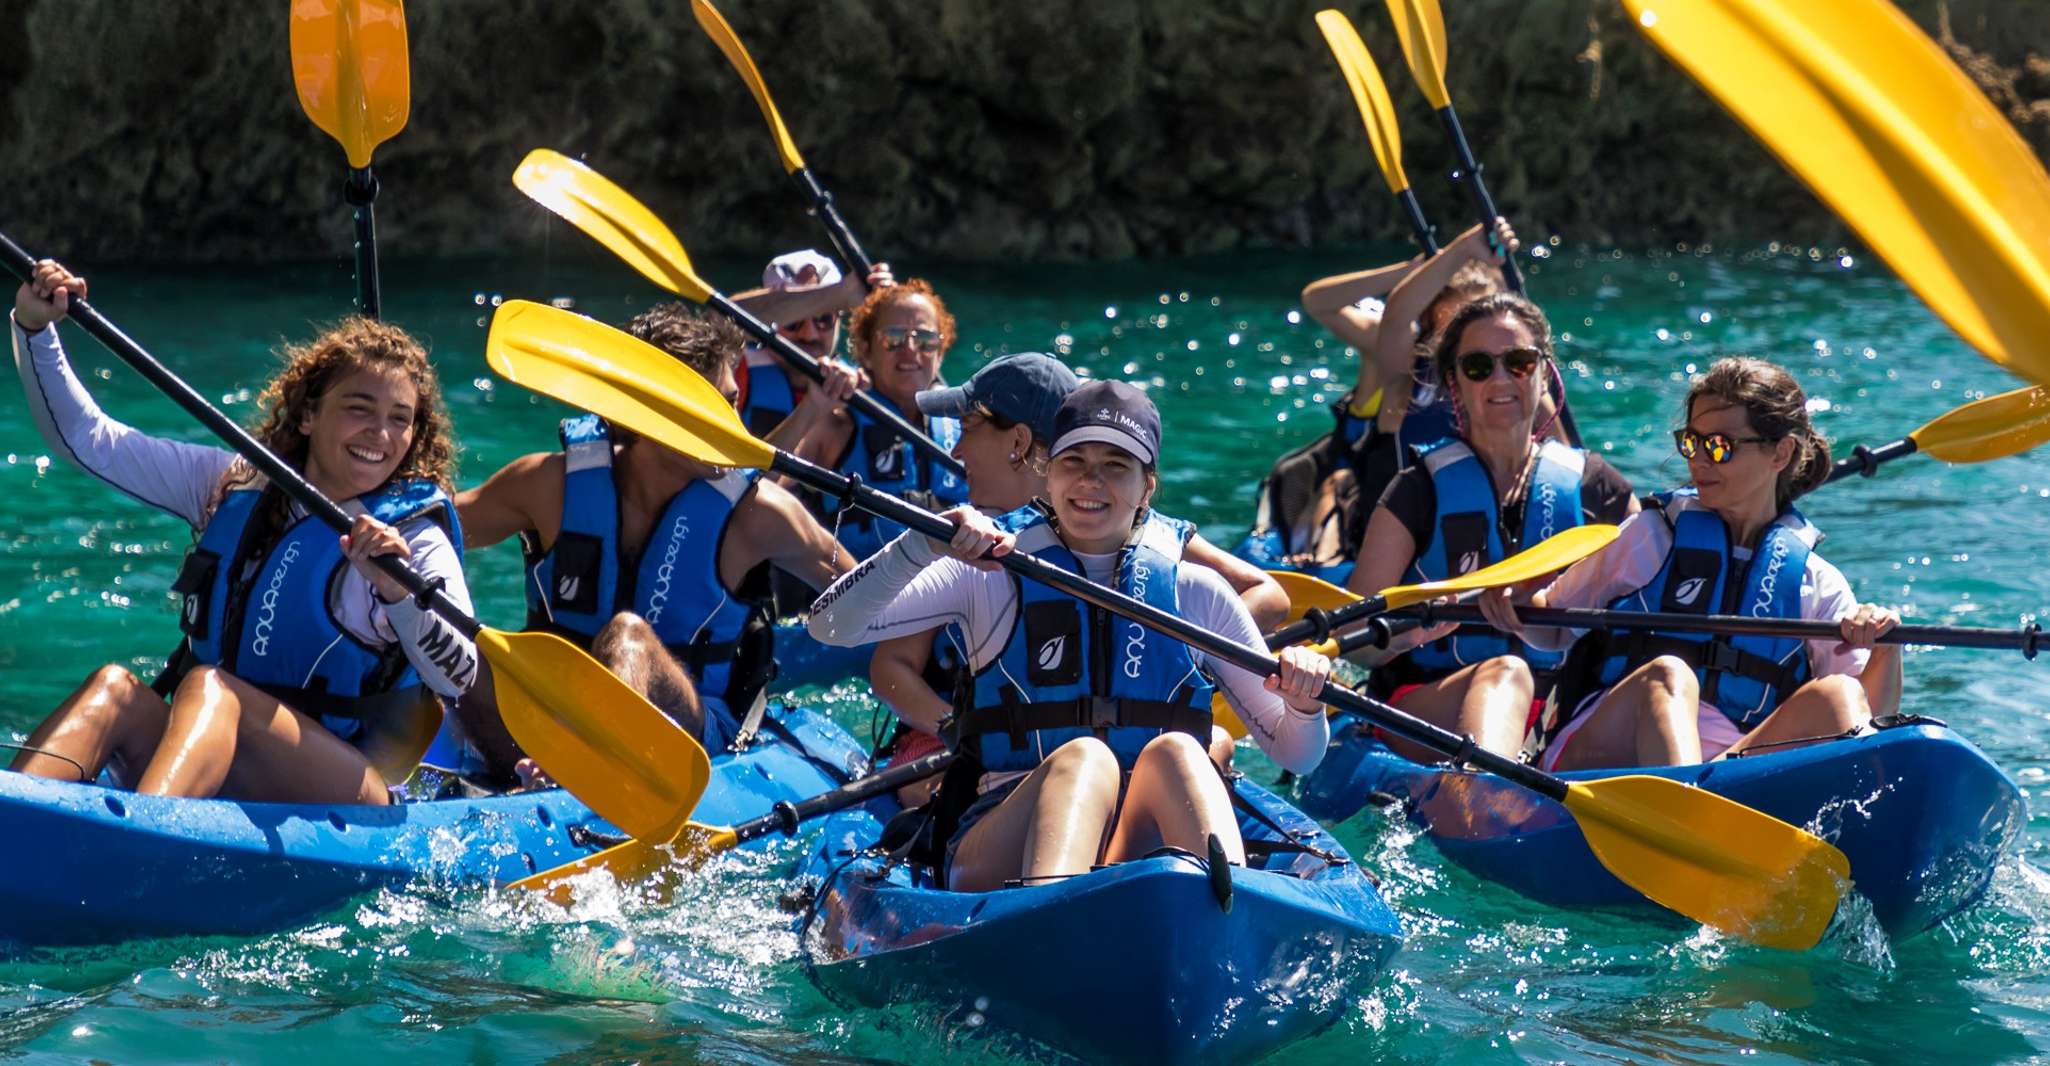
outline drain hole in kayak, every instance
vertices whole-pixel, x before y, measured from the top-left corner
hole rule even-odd
[[[327,819],[337,832],[347,832],[347,825],[342,817],[337,812],[331,811],[327,813]]]
[[[984,899],[978,901],[972,908],[968,915],[968,920],[973,921],[981,912],[987,904],[988,900]]]
[[[119,798],[107,795],[104,799],[104,805],[116,817],[126,817],[125,805]]]
[[[536,813],[538,820],[543,827],[553,827],[552,815],[546,806],[536,806]]]

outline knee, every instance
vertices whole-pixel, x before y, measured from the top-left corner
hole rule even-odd
[[[1119,782],[1121,773],[1116,757],[1106,743],[1094,737],[1081,737],[1058,747],[1046,760],[1048,777],[1076,785],[1094,786],[1115,790]]]
[[[86,689],[92,693],[124,703],[131,697],[149,691],[149,687],[125,667],[115,664],[109,664],[96,669],[85,682]]]
[[[1134,768],[1135,774],[1144,769],[1154,773],[1167,772],[1188,773],[1199,767],[1207,768],[1212,765],[1209,750],[1193,736],[1179,732],[1167,732],[1146,743],[1138,756]]]
[[[1870,712],[1866,693],[1857,679],[1851,676],[1838,674],[1812,679],[1805,687],[1819,696],[1838,713],[1839,717],[1852,718],[1869,718]]]
[[[189,700],[204,698],[214,691],[224,686],[228,673],[214,665],[200,665],[188,670],[178,684],[173,696],[173,702],[182,703]]]
[[[1691,666],[1677,656],[1661,655],[1650,661],[1642,670],[1648,684],[1676,696],[1699,700],[1699,681]]]
[[[1527,661],[1517,656],[1503,655],[1484,661],[1475,668],[1473,685],[1491,690],[1506,690],[1521,697],[1526,702],[1530,699],[1535,687],[1535,681]]]

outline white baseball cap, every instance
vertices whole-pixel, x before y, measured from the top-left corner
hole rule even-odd
[[[781,291],[798,286],[798,279],[807,268],[816,272],[817,280],[801,287],[809,288],[838,283],[842,280],[842,274],[838,266],[829,258],[814,249],[806,249],[785,253],[772,259],[764,270],[763,285],[771,291]]]

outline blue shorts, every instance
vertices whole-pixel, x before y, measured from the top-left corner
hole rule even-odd
[[[947,842],[945,852],[947,867],[950,874],[958,846],[973,826],[1002,803],[1025,780],[1027,775],[1022,775],[981,793],[960,815],[955,830]]]

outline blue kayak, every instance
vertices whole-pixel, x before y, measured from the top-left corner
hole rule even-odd
[[[1872,735],[1688,766],[1562,773],[1569,782],[1627,774],[1652,774],[1694,784],[1821,835],[1847,854],[1855,889],[1869,901],[1876,921],[1893,937],[1913,935],[1972,905],[1984,894],[1996,865],[2018,839],[2028,815],[2016,783],[1971,744],[1937,721],[1910,718]],[[1566,907],[1651,906],[1596,862],[1572,817],[1561,805],[1492,775],[1418,764],[1394,754],[1355,719],[1339,729],[1327,757],[1301,784],[1301,808],[1327,822],[1343,821],[1374,799],[1401,801],[1448,859],[1539,902]]]
[[[140,937],[259,933],[292,926],[367,890],[427,879],[439,883],[508,881],[582,857],[619,832],[562,789],[483,798],[424,801],[389,806],[305,805],[166,798],[0,771],[0,834],[16,858],[0,876],[0,946],[101,943]],[[710,784],[694,816],[712,824],[730,824],[767,813],[773,804],[821,793],[866,770],[865,750],[834,723],[807,710],[783,710],[749,751],[715,758]]]
[[[977,894],[935,888],[927,872],[867,851],[896,805],[886,799],[830,818],[802,873],[822,883],[814,923],[819,931],[815,977],[827,990],[875,1007],[911,1000],[982,1020],[1082,1059],[1162,1063],[1245,1061],[1332,1025],[1354,1001],[1350,992],[1377,976],[1401,940],[1400,925],[1371,880],[1317,824],[1270,793],[1240,780],[1240,797],[1287,832],[1287,837],[1241,814],[1252,868],[1232,868],[1232,910],[1223,912],[1206,862],[1177,850],[1057,882]]]
[[[874,645],[845,648],[823,644],[812,638],[802,623],[784,622],[777,625],[775,631],[777,673],[771,684],[772,691],[785,692],[800,688],[831,685],[847,679],[867,679]]]
[[[1266,570],[1278,570],[1304,573],[1342,588],[1346,586],[1356,565],[1352,560],[1325,566],[1303,567],[1288,561],[1283,555],[1281,534],[1277,530],[1255,528],[1232,550],[1235,556]]]

